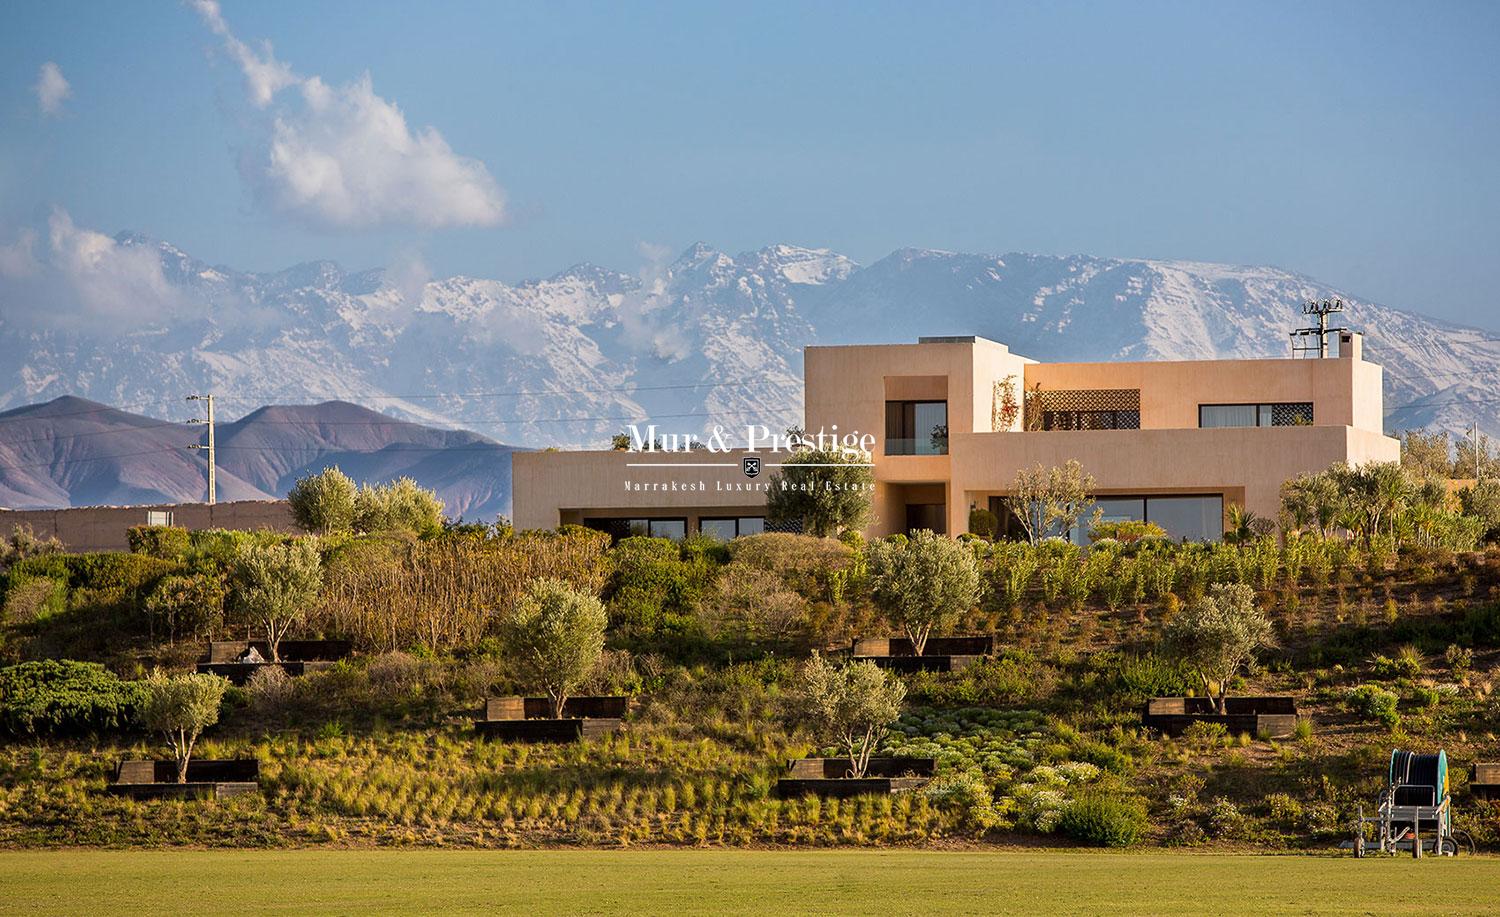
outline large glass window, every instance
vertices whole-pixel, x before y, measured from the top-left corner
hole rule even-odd
[[[1096,497],[1096,507],[1101,511],[1100,522],[1147,521],[1160,526],[1173,541],[1219,541],[1223,532],[1223,504],[1221,495],[1195,496],[1174,496],[1118,497]],[[1076,544],[1087,545],[1089,524],[1080,522],[1068,536]]]
[[[1313,425],[1313,404],[1309,402],[1290,403],[1232,404],[1200,405],[1200,428],[1295,426]]]
[[[687,520],[683,518],[584,518],[583,526],[608,533],[616,541],[628,537],[655,537],[682,540],[686,535]]]
[[[724,541],[730,541],[737,537],[762,533],[766,530],[764,517],[700,518],[699,529],[701,534]]]
[[[886,406],[886,455],[939,455],[948,453],[948,418],[946,401],[887,401]]]

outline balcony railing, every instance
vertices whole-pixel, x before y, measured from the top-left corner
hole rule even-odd
[[[886,438],[885,454],[894,456],[917,455],[948,455],[948,441],[946,436],[940,437],[930,437],[916,438]]]

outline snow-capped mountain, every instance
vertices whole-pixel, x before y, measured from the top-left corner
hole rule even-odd
[[[800,348],[811,343],[894,342],[935,334],[981,334],[1037,359],[1174,359],[1287,354],[1288,331],[1304,323],[1297,306],[1308,298],[1340,297],[1349,305],[1340,323],[1365,332],[1367,357],[1386,365],[1388,430],[1435,426],[1459,431],[1474,420],[1500,431],[1500,405],[1487,392],[1500,377],[1500,334],[1455,326],[1360,298],[1301,275],[1273,268],[1070,256],[986,255],[906,249],[864,267],[832,251],[780,245],[733,256],[698,243],[671,263],[629,274],[583,263],[546,279],[513,284],[461,276],[412,284],[382,270],[352,272],[322,260],[263,275],[210,266],[168,244],[122,233],[116,244],[158,252],[165,277],[195,308],[173,319],[92,330],[13,319],[48,303],[0,303],[0,408],[73,394],[153,416],[186,419],[185,393],[213,390],[226,420],[265,404],[349,401],[419,423],[477,430],[497,441],[526,446],[601,446],[627,423],[649,419],[672,429],[794,423],[800,415]]]

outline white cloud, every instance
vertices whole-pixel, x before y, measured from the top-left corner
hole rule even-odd
[[[182,292],[172,286],[164,275],[159,252],[155,248],[123,244],[103,233],[77,226],[66,211],[57,207],[49,217],[45,247],[38,246],[38,233],[23,229],[15,243],[0,247],[0,301],[8,319],[29,324],[98,330],[100,321],[115,322],[118,328],[130,327],[122,323],[150,322],[183,314],[189,304]]]
[[[40,67],[37,81],[33,86],[40,110],[46,115],[58,115],[61,111],[62,103],[72,95],[71,86],[56,63],[49,60]]]
[[[435,127],[412,131],[398,105],[375,94],[369,74],[343,86],[330,86],[317,76],[301,77],[275,58],[268,42],[259,53],[235,37],[228,28],[216,0],[193,0],[193,5],[213,33],[220,36],[244,74],[251,104],[273,111],[266,135],[252,154],[242,158],[241,170],[259,197],[273,208],[313,224],[344,229],[400,224],[429,227],[498,225],[506,216],[505,195],[482,161],[455,153]],[[294,86],[299,92],[285,97],[280,92]]]
[[[259,108],[267,107],[279,91],[295,84],[299,80],[289,65],[276,60],[269,41],[263,41],[261,55],[234,36],[227,27],[217,0],[192,0],[192,4],[213,33],[224,39],[226,49],[242,69],[252,104]]]

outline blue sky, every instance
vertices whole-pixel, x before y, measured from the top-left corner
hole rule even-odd
[[[1500,173],[1500,4],[1279,3],[791,4],[224,2],[219,34],[207,13],[179,3],[8,3],[0,36],[0,245],[30,226],[45,241],[50,213],[62,207],[79,228],[147,231],[214,263],[263,271],[322,256],[359,268],[417,258],[435,275],[544,276],[580,260],[635,270],[645,245],[678,250],[699,239],[732,252],[779,242],[831,247],[867,263],[901,246],[1269,263],[1307,272],[1370,299],[1500,329]],[[273,90],[260,98],[228,42],[247,48]],[[43,100],[38,73],[53,61],[69,88]],[[268,169],[278,141],[290,141],[287,170]],[[405,126],[382,135],[398,108]]]

